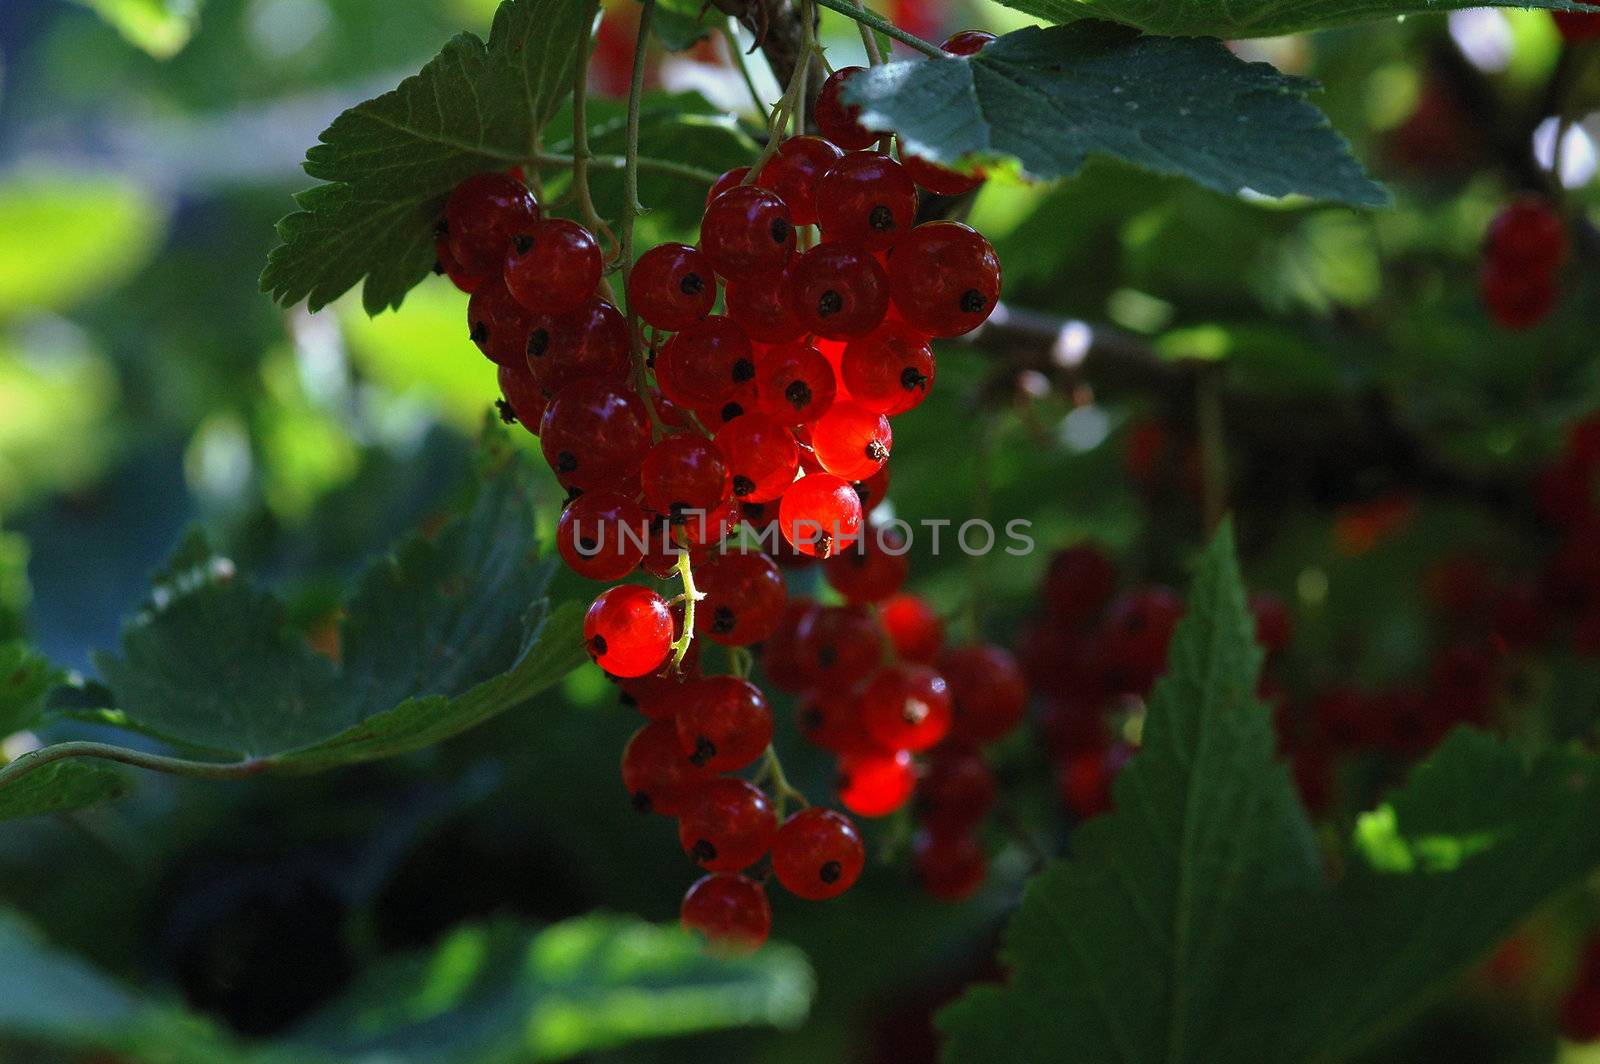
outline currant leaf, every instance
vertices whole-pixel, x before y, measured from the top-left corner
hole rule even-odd
[[[458,34],[429,64],[394,90],[341,113],[306,154],[305,172],[326,182],[296,197],[301,210],[284,218],[277,227],[283,243],[272,251],[260,285],[284,306],[305,299],[314,311],[364,280],[363,304],[370,315],[395,306],[434,267],[435,228],[450,190],[465,177],[488,170],[507,170],[530,159],[544,126],[569,93],[579,44],[587,39],[596,9],[595,0],[505,0],[497,10],[487,44],[471,33]]]
[[[44,696],[59,677],[59,673],[47,660],[21,641],[0,642],[0,738],[33,725],[42,713]]]
[[[104,764],[85,761],[65,760],[52,763],[24,776],[0,790],[0,822],[48,814],[67,812],[117,798],[125,791],[124,774]]]
[[[865,126],[894,130],[908,150],[936,162],[957,163],[965,159],[1012,158],[1033,178],[1052,179],[1076,175],[1091,155],[1112,155],[1158,173],[1179,175],[1229,195],[1247,189],[1266,196],[1296,195],[1366,206],[1384,205],[1389,197],[1349,154],[1348,145],[1305,98],[1313,84],[1237,58],[1217,41],[1140,36],[1133,31],[1099,22],[1028,29],[1005,35],[974,56],[890,63],[850,78],[843,91],[846,101],[860,105]]]

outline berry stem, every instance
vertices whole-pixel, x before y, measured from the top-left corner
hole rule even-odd
[[[878,31],[928,56],[936,58],[951,58],[935,45],[902,29],[871,11],[856,6],[855,0],[814,0],[814,2],[838,12],[862,24]]]
[[[757,115],[767,111],[744,56],[733,28],[734,21],[730,18],[724,25],[722,32],[731,60],[738,71],[749,93]]]
[[[679,177],[709,185],[719,177],[717,173],[681,162],[644,155],[636,155],[635,160],[636,166],[641,169]],[[576,156],[544,152],[537,152],[530,159],[539,166],[576,168]],[[587,157],[588,166],[610,170],[626,169],[627,161],[625,156],[589,153]]]
[[[582,222],[596,233],[604,236],[609,242],[612,256],[620,253],[620,246],[615,234],[599,214],[594,204],[588,180],[588,170],[592,157],[588,141],[587,108],[588,63],[596,40],[588,25],[582,29],[575,67],[573,93],[573,125],[574,147],[572,162],[572,181]]]
[[[625,293],[634,262],[633,238],[635,218],[641,207],[638,201],[638,148],[640,112],[645,69],[645,60],[655,0],[643,0],[640,10],[628,105],[626,128],[623,200],[620,223],[620,262],[622,273],[622,286]],[[653,434],[658,437],[661,431],[661,424],[648,390],[644,385],[644,360],[640,355],[638,314],[630,298],[627,308],[627,320],[630,351],[635,368],[635,380],[652,422]]]
[[[785,773],[780,759],[774,746],[769,744],[764,753],[762,763],[757,775],[757,781],[769,783],[772,789],[777,820],[781,823],[785,818],[789,801],[794,800],[800,808],[806,808],[810,806],[804,794],[791,784]]]
[[[672,666],[675,671],[680,668],[694,637],[696,604],[705,595],[697,589],[694,580],[689,549],[683,548],[678,556],[676,567],[682,586],[682,598],[684,607],[683,630],[672,645]]]
[[[802,41],[800,51],[801,57],[780,99],[770,113],[767,143],[742,182],[749,185],[755,181],[764,165],[776,154],[784,139],[791,119],[803,118],[805,86],[810,65],[810,56],[818,51],[814,35],[814,10],[809,4],[801,2]],[[796,125],[793,132],[803,132],[803,126]]]
[[[70,741],[48,745],[21,755],[0,769],[0,792],[32,772],[58,761],[79,757],[106,760],[175,775],[221,780],[246,778],[266,772],[272,764],[268,758],[249,758],[234,762],[209,762],[175,758],[100,742]]]
[[[884,64],[884,57],[873,34],[873,30],[863,21],[857,22],[870,67]],[[860,12],[865,10],[864,0],[855,0],[855,6]]]

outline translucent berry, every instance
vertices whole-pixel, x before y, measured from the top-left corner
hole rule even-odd
[[[882,135],[878,132],[867,129],[859,123],[860,107],[843,101],[841,94],[844,85],[852,77],[865,69],[858,66],[841,67],[825,80],[814,105],[814,116],[817,126],[823,137],[847,151],[867,148]]]
[[[573,221],[558,218],[546,220],[515,234],[505,260],[504,279],[513,296],[533,313],[564,314],[574,310],[592,298],[603,273],[603,259],[598,243],[588,229]]]
[[[934,380],[935,362],[927,337],[903,322],[887,321],[867,336],[850,341],[845,348],[841,362],[841,379],[853,400],[868,410],[894,416],[914,408],[926,398]]]
[[[840,758],[837,780],[837,789],[840,803],[851,812],[866,817],[886,816],[902,808],[913,794],[916,784],[915,766],[911,754],[905,750],[887,751],[875,747],[865,746],[846,751]]]
[[[974,895],[987,876],[987,858],[981,846],[971,834],[964,832],[946,832],[923,830],[913,839],[913,860],[919,881],[930,896],[941,901],[958,901]]]
[[[497,373],[501,393],[513,416],[530,433],[537,436],[540,430],[541,422],[548,400],[524,362],[515,362],[499,366]]]
[[[678,744],[675,728],[671,720],[653,720],[633,735],[623,751],[621,769],[623,782],[635,809],[642,813],[677,815],[690,794],[716,777],[711,771],[691,763]]]
[[[800,553],[826,558],[853,540],[859,533],[862,521],[860,500],[848,481],[830,473],[814,473],[802,477],[794,482],[782,498],[779,513],[780,533]]]
[[[863,151],[846,154],[823,174],[816,186],[816,200],[819,223],[825,238],[830,241],[848,241],[875,251],[887,249],[910,232],[915,224],[917,199],[915,182],[893,158],[875,151]]]
[[[949,733],[954,715],[949,689],[943,676],[927,666],[909,663],[896,663],[881,667],[869,678],[862,692],[862,719],[868,733],[887,749],[918,751],[933,747]]]
[[[859,481],[871,476],[888,461],[893,443],[892,431],[887,416],[875,413],[852,401],[842,401],[834,403],[811,427],[811,441],[814,452],[825,470],[849,481]]]
[[[726,171],[717,178],[708,191],[706,202],[707,207],[722,193],[744,183],[750,168],[742,166]]]
[[[828,242],[818,245],[799,256],[788,272],[790,306],[804,330],[832,339],[848,339],[867,335],[882,322],[889,303],[889,279],[875,258],[864,249],[852,244]]]
[[[687,326],[670,340],[657,356],[655,364],[657,383],[667,397],[686,407],[715,409],[727,402],[742,387],[753,387],[755,376],[755,355],[749,339],[738,325],[727,317],[713,315]]]
[[[903,152],[900,161],[907,175],[920,187],[934,194],[944,196],[957,196],[978,188],[986,180],[982,170],[968,173],[952,169],[925,159],[917,155]]]
[[[587,611],[584,626],[584,640],[591,658],[607,672],[618,677],[637,677],[653,671],[664,662],[672,644],[674,628],[672,617],[665,600],[654,591],[635,585],[619,585],[601,593]]]
[[[631,361],[626,319],[611,303],[598,299],[591,299],[576,309],[560,315],[535,315],[530,321],[525,344],[525,361],[542,387],[553,394],[572,382],[588,377],[600,377],[620,381],[627,376]]]
[[[787,293],[788,285],[787,270],[780,274],[742,278],[730,278],[725,285],[724,297],[727,314],[741,327],[752,341],[769,344],[781,344],[800,339],[805,331],[793,313]]]
[[[1000,296],[1001,272],[999,261],[988,241],[971,228],[960,223],[943,221],[920,224],[897,244],[889,261],[889,283],[896,307],[910,325],[932,336],[951,337],[971,331],[988,318]]]
[[[513,298],[503,282],[497,277],[490,277],[477,287],[469,299],[467,312],[469,336],[484,355],[499,365],[507,365],[522,361],[533,316]]]
[[[765,502],[779,498],[793,482],[798,466],[798,450],[792,433],[779,421],[758,413],[749,413],[731,420],[718,431],[715,438],[717,447],[728,460],[732,496],[743,503]]]
[[[803,340],[771,347],[760,354],[757,363],[757,390],[761,411],[783,425],[794,425],[817,420],[832,406],[837,390],[836,374],[831,364],[815,347]]]
[[[883,753],[867,734],[861,722],[858,693],[851,687],[823,686],[808,692],[800,708],[797,720],[802,734],[813,745],[840,755],[861,752]],[[863,812],[845,796],[844,805],[855,812]],[[840,792],[846,790],[841,781]]]
[[[877,623],[868,609],[857,606],[825,606],[817,609],[805,618],[797,635],[795,652],[800,671],[807,679],[806,686],[836,689],[846,689],[871,673],[879,664],[883,656],[882,642]]]
[[[776,193],[753,184],[736,186],[722,193],[707,206],[701,225],[701,249],[716,271],[727,278],[778,273],[794,253],[796,241],[793,221],[788,207]]]
[[[857,829],[847,817],[832,810],[814,807],[800,811],[788,818],[780,828],[772,846],[773,870],[780,883],[793,894],[808,900],[826,900],[841,895],[857,881],[865,864],[865,850]]]
[[[869,514],[887,498],[890,482],[889,464],[887,462],[873,475],[861,481],[855,482],[854,486],[861,501],[864,513]]]
[[[676,524],[695,514],[709,514],[727,496],[729,485],[728,468],[721,452],[714,443],[696,435],[683,434],[665,437],[653,445],[642,464],[641,477],[645,504],[654,511],[665,514]]]
[[[736,872],[747,867],[768,853],[778,827],[771,801],[761,789],[742,779],[721,778],[712,781],[689,795],[679,816],[679,838],[685,852],[703,868],[715,872]]]
[[[771,742],[773,722],[766,698],[755,685],[734,676],[713,676],[690,682],[679,694],[676,722],[680,747],[694,764],[719,772],[735,771],[752,763]]]
[[[680,920],[684,928],[703,935],[714,949],[735,953],[753,951],[764,943],[770,931],[771,919],[770,905],[762,886],[745,876],[734,874],[713,874],[700,879],[690,887],[682,902]]]
[[[704,595],[696,610],[696,630],[716,642],[731,646],[745,646],[762,642],[772,635],[782,618],[787,600],[785,584],[776,563],[760,553],[732,552],[717,556],[694,570],[697,587]]]
[[[1021,722],[1026,707],[1027,686],[1015,657],[1006,649],[993,645],[973,645],[949,649],[940,657],[938,666],[947,683],[954,709],[954,721],[950,733],[953,739],[968,744],[989,742],[1006,734]]]
[[[458,261],[451,250],[448,237],[441,225],[440,232],[435,241],[436,273],[446,275],[459,290],[469,293],[473,292],[491,274],[475,273],[467,270]]]
[[[468,178],[457,185],[448,198],[445,210],[445,226],[450,250],[456,262],[466,272],[479,275],[498,275],[513,235],[539,221],[539,209],[531,193],[519,180],[502,173],[482,173]]]
[[[818,219],[817,203],[814,194],[818,178],[843,156],[843,151],[833,143],[820,137],[804,135],[789,138],[780,145],[777,155],[764,166],[756,183],[777,193],[789,207],[795,225],[814,225]]]
[[[637,568],[642,558],[649,534],[648,519],[643,509],[629,497],[612,492],[584,492],[567,505],[559,518],[556,541],[558,550],[566,564],[575,572],[590,579],[605,581],[619,580]]]
[[[916,811],[919,821],[935,830],[948,833],[970,831],[986,817],[996,800],[996,786],[993,774],[981,755],[969,749],[944,744],[934,751],[928,761],[924,777],[917,791]]]
[[[913,662],[930,663],[936,659],[942,646],[943,626],[938,614],[928,602],[916,595],[902,593],[892,597],[879,606],[879,618],[898,658]]]
[[[657,329],[676,332],[710,314],[716,300],[716,280],[710,263],[698,249],[681,243],[662,243],[639,256],[628,277],[627,290],[629,304],[645,322]]]
[[[995,34],[983,30],[969,29],[951,34],[940,46],[943,51],[958,56],[971,56],[981,51],[997,39]]]
[[[542,453],[564,487],[585,491],[600,490],[625,484],[635,478],[650,446],[651,430],[648,413],[638,395],[624,384],[599,378],[587,378],[570,383],[554,396],[544,414],[540,432]]]
[[[828,582],[846,601],[854,603],[871,603],[883,601],[900,590],[909,574],[910,562],[904,537],[892,528],[879,528],[868,526],[858,540],[827,560],[823,571]]]
[[[729,496],[705,510],[692,510],[685,513],[681,520],[671,523],[670,530],[673,541],[694,551],[715,546],[738,529],[742,520],[742,512],[737,501]]]

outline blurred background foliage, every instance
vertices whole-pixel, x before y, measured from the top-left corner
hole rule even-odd
[[[774,895],[781,938],[728,997],[678,939],[626,923],[551,924],[604,911],[670,921],[688,873],[668,822],[635,816],[616,781],[616,756],[636,719],[590,669],[550,696],[430,752],[321,777],[222,784],[138,776],[124,803],[0,827],[0,1061],[95,1060],[93,1048],[173,1059],[318,1059],[256,1055],[262,1038],[347,1060],[357,1035],[405,1060],[506,1060],[495,1042],[551,1001],[540,1059],[912,1062],[931,1058],[930,1010],[988,967],[998,926],[1019,892],[1027,856],[998,836],[995,872],[976,900],[944,907],[913,890],[893,824],[873,824],[873,851],[888,856],[844,902],[821,907]],[[239,566],[282,588],[310,621],[363,560],[438,508],[470,462],[471,441],[495,392],[494,371],[466,342],[463,294],[432,277],[395,312],[369,320],[350,296],[318,315],[274,309],[256,283],[308,146],[333,114],[411,73],[460,28],[487,31],[491,0],[7,0],[0,21],[0,637],[22,630],[56,663],[87,670],[186,525],[203,523]],[[1249,43],[1242,51],[1323,83],[1317,101],[1396,195],[1395,209],[1375,212],[1226,198],[1103,161],[1059,188],[994,177],[971,215],[1000,248],[1011,303],[1126,329],[1166,356],[1216,359],[1248,394],[1320,408],[1380,397],[1439,452],[1489,476],[1524,476],[1557,449],[1563,424],[1600,405],[1600,273],[1573,273],[1556,315],[1530,334],[1495,331],[1475,297],[1482,229],[1532,165],[1555,166],[1555,128],[1536,121],[1561,45],[1545,13],[1472,12]],[[987,355],[948,344],[931,399],[897,424],[892,505],[909,520],[972,516],[983,436],[994,441],[984,480],[993,519],[1029,518],[1041,551],[984,565],[987,635],[1003,641],[1029,616],[1049,550],[1088,535],[1118,549],[1133,579],[1178,582],[1201,529],[1198,505],[1155,506],[1130,469],[1132,446],[1150,419],[1175,415],[1161,399],[1113,389],[994,404]],[[1307,687],[1352,673],[1376,683],[1421,673],[1431,652],[1419,577],[1439,556],[1470,549],[1517,564],[1526,529],[1514,515],[1411,496],[1381,480],[1331,494],[1257,469],[1235,471],[1247,575],[1295,605],[1294,678]],[[1558,945],[1525,1001],[1482,1003],[1476,982],[1371,1060],[1550,1061],[1557,1051],[1540,1021],[1571,962]],[[441,1031],[405,1002],[469,994],[484,965],[562,948],[545,926],[626,940],[585,986],[582,1008],[545,989],[478,1002]],[[1020,817],[1054,846],[1066,829],[1033,751],[1020,741],[1000,761]],[[1527,698],[1557,703],[1580,735],[1597,719],[1593,666],[1555,660],[1531,670]],[[731,70],[705,47],[656,66],[659,87],[738,108],[746,97]],[[928,36],[971,25],[1012,28],[1028,20],[982,0],[896,1],[888,11]],[[651,183],[639,241],[686,237],[701,190]],[[914,586],[947,610],[961,602],[973,569],[961,553],[918,550]],[[1559,160],[1570,197],[1597,210],[1593,114],[1564,133]],[[693,162],[717,170],[749,144],[733,121],[709,118]],[[828,13],[822,27],[837,66],[860,53],[853,27]],[[1486,106],[1440,105],[1440,70],[1469,82]],[[828,773],[781,715],[801,782]],[[1558,927],[1592,918],[1593,900],[1573,898],[1538,919]],[[615,1048],[626,1037],[732,1025],[748,1029]],[[619,72],[603,38],[595,78],[614,91]],[[548,482],[539,521],[552,528],[560,493]],[[429,1049],[453,1040],[476,1048],[458,1059]],[[58,725],[49,739],[94,734],[92,725]],[[628,1029],[653,1007],[673,1021]],[[1600,87],[1572,90],[1594,110]]]

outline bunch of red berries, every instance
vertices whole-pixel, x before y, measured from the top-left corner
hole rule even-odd
[[[1481,299],[1492,317],[1503,328],[1514,330],[1529,329],[1549,314],[1557,299],[1557,271],[1568,255],[1569,243],[1564,221],[1543,199],[1525,198],[1502,209],[1492,221],[1487,232],[1480,284]]]

